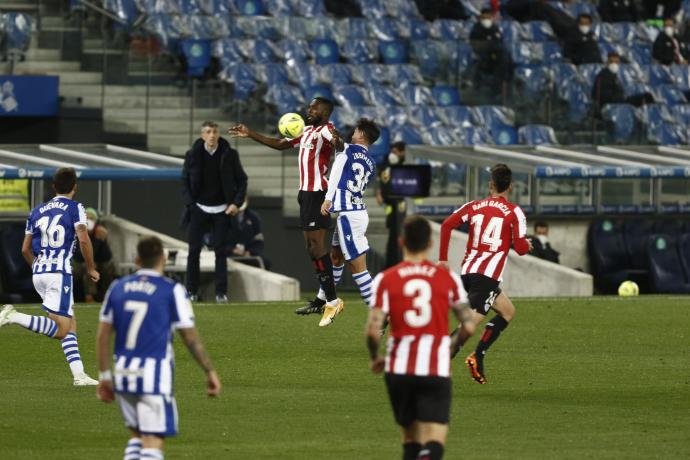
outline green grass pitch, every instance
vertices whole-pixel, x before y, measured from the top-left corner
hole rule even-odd
[[[486,357],[488,386],[474,384],[459,359],[454,362],[454,398],[446,459],[571,459],[690,458],[690,297],[652,297],[622,299],[605,297],[581,299],[516,299],[517,317]],[[205,398],[203,374],[177,340],[177,391],[181,434],[167,443],[167,458],[210,459],[399,459],[399,435],[391,414],[382,379],[369,373],[363,335],[366,312],[362,302],[349,296],[344,313],[328,329],[317,328],[317,316],[299,317],[291,312],[299,303],[196,305],[198,326],[223,381],[224,391],[219,400]],[[120,459],[127,436],[117,406],[97,402],[93,388],[74,388],[59,343],[12,326],[0,329],[0,459]],[[94,345],[98,309],[94,306],[77,307],[81,353],[88,371],[94,376],[96,367]],[[462,352],[464,357],[477,341],[475,337]],[[39,313],[36,307],[19,307],[20,311]]]

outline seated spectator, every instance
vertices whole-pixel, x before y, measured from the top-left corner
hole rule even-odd
[[[501,83],[509,80],[512,73],[512,62],[503,44],[501,31],[494,21],[493,11],[488,8],[483,8],[479,20],[473,27],[470,34],[470,42],[473,50],[477,57],[477,63],[475,67],[475,82],[477,86],[486,85],[496,89],[497,83]]]
[[[534,236],[532,239],[533,248],[531,252],[532,255],[545,260],[555,263],[559,263],[559,253],[551,247],[548,236],[549,228],[547,222],[539,221],[534,224]]]
[[[642,2],[644,17],[643,19],[657,19],[673,17],[680,10],[681,4],[681,0],[643,0]]]
[[[686,45],[680,42],[676,37],[675,19],[669,18],[664,19],[664,26],[663,31],[659,33],[654,43],[652,52],[653,58],[663,65],[678,64],[688,64],[688,51]]]
[[[634,0],[601,0],[599,4],[598,9],[602,22],[636,22],[639,20],[639,16],[636,4]]]
[[[607,104],[616,103],[626,103],[638,106],[654,102],[654,96],[648,93],[626,97],[624,93],[624,89],[618,75],[621,59],[617,53],[609,53],[608,58],[607,66],[600,71],[596,77],[592,90],[592,97],[597,115],[599,114],[602,107]]]
[[[420,13],[427,21],[433,21],[437,19],[445,19],[462,20],[469,19],[469,16],[460,0],[414,0]]]
[[[586,14],[580,14],[577,19],[577,27],[572,29],[566,37],[564,45],[564,54],[573,64],[577,65],[587,63],[601,63],[601,57],[596,37],[592,31],[592,19],[590,15]]]
[[[73,275],[76,282],[82,286],[84,297],[84,301],[89,302],[102,301],[106,291],[115,278],[116,272],[116,267],[111,250],[107,241],[108,235],[108,231],[99,221],[99,216],[97,211],[93,208],[86,208],[88,233],[93,247],[94,259],[97,271],[100,273],[100,279],[98,283],[94,283],[90,278],[86,269],[83,256],[81,253],[78,244],[74,254],[74,264]]]

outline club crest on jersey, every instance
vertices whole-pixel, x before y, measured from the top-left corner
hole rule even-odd
[[[307,149],[310,149],[314,148],[314,144],[312,143],[306,143],[302,146]]]
[[[69,286],[64,286],[64,292],[67,293],[69,292],[70,288]]]

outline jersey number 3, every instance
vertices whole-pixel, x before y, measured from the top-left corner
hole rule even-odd
[[[489,221],[481,237],[481,243],[485,244],[490,246],[490,251],[495,253],[502,244],[501,233],[504,219],[501,217],[492,217]],[[480,235],[484,218],[483,214],[477,214],[472,216],[471,222],[473,231],[473,247],[477,248],[480,241]]]
[[[413,279],[406,282],[403,288],[403,294],[405,297],[412,298],[412,305],[415,310],[407,310],[404,314],[404,319],[407,324],[412,327],[419,328],[426,326],[431,321],[432,313],[431,303],[432,289],[428,281],[421,279]]]

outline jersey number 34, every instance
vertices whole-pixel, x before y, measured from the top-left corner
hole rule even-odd
[[[354,177],[354,181],[349,179],[347,182],[347,187],[350,192],[355,193],[359,193],[363,191],[366,187],[368,183],[371,172],[365,170],[364,166],[360,163],[353,163],[352,168]]]

